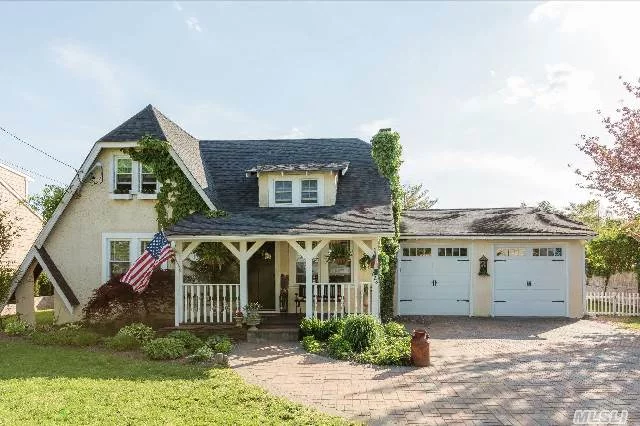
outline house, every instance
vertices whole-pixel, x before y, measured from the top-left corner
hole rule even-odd
[[[225,215],[192,214],[165,231],[176,250],[175,281],[173,324],[229,323],[235,310],[250,302],[258,302],[266,312],[296,313],[324,318],[352,313],[379,314],[379,284],[369,268],[359,268],[360,259],[375,254],[380,237],[393,236],[389,186],[372,160],[370,144],[359,139],[197,140],[150,105],[98,140],[93,146],[52,219],[47,223],[22,263],[12,288],[19,296],[31,292],[35,268],[39,265],[53,278],[56,316],[59,322],[78,320],[93,290],[113,276],[121,274],[136,259],[158,228],[154,207],[158,187],[152,172],[125,155],[121,149],[135,146],[142,136],[150,135],[168,142],[170,154],[209,209],[224,211]],[[582,316],[584,243],[591,235],[586,227],[562,217],[529,209],[446,210],[410,211],[404,214],[395,311],[402,314]],[[222,246],[235,261],[237,273],[224,283],[200,278],[190,268],[199,248],[206,244]],[[489,277],[477,277],[479,257],[487,258]],[[518,310],[524,299],[537,301],[525,310]]]
[[[14,238],[8,251],[0,261],[4,267],[17,268],[24,257],[32,245],[42,227],[42,219],[40,215],[29,207],[25,202],[28,194],[28,184],[31,178],[23,173],[12,168],[4,164],[0,164],[0,209],[9,213],[8,216],[20,229],[19,235]]]

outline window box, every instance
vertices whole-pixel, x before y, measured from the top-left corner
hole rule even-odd
[[[128,193],[110,193],[109,196],[110,199],[115,200],[129,200],[133,198],[133,195]]]
[[[157,193],[139,193],[135,196],[139,199],[144,200],[156,200],[157,198]]]

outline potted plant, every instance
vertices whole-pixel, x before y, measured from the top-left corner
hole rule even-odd
[[[348,263],[351,259],[352,253],[348,245],[338,243],[334,243],[329,245],[329,254],[326,256],[327,262],[334,263],[340,265],[344,265]]]
[[[249,326],[249,330],[253,331],[257,330],[257,326],[261,321],[260,312],[261,306],[258,302],[254,302],[248,304],[243,308],[245,312],[245,323]]]

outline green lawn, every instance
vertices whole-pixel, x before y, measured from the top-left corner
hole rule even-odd
[[[54,318],[54,310],[52,309],[46,310],[36,311],[35,314],[36,324],[42,325],[53,324]],[[6,320],[16,316],[14,315],[9,315],[0,317],[2,320]]]
[[[345,424],[343,420],[322,414],[302,406],[268,394],[257,387],[247,384],[231,369],[209,369],[204,367],[142,360],[90,350],[37,346],[25,341],[0,338],[0,424],[46,424],[57,423],[80,424],[309,424]]]

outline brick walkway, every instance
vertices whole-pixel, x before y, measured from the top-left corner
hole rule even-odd
[[[240,345],[231,359],[231,366],[249,382],[256,384],[273,393],[330,413],[373,424],[416,423],[439,424],[571,424],[575,409],[629,409],[629,424],[640,424],[640,334],[616,328],[608,323],[585,320],[576,321],[555,319],[501,320],[490,319],[444,318],[432,322],[428,328],[431,335],[432,367],[420,369],[404,367],[383,368],[349,363],[307,354],[297,344],[282,344],[264,347],[248,344]]]

